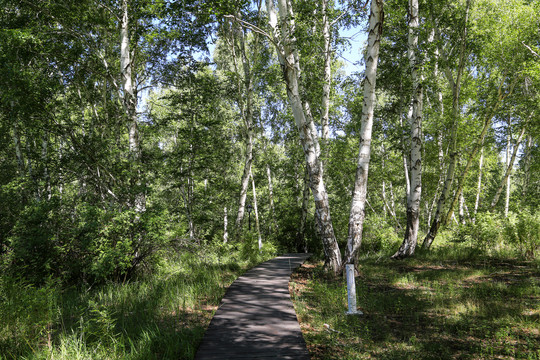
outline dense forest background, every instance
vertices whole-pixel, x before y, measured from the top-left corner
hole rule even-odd
[[[530,259],[537,257],[540,244],[540,2],[529,0],[478,0],[418,1],[389,0],[357,1],[194,1],[110,0],[52,1],[0,0],[0,248],[3,295],[7,300],[7,288],[46,289],[86,288],[129,281],[156,271],[179,253],[222,255],[240,251],[239,259],[285,252],[311,252],[325,260],[327,269],[339,274],[343,265],[369,253],[400,259],[431,248],[463,246],[472,253],[497,254]],[[342,54],[353,45],[343,32],[352,28],[368,32],[367,42],[361,45],[363,61],[346,66]],[[48,318],[42,331],[53,333]]]

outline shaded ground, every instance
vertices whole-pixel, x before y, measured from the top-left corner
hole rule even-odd
[[[361,263],[360,274],[356,279],[359,308],[364,312],[365,316],[346,316],[346,286],[342,279],[328,279],[322,271],[322,264],[305,264],[293,274],[290,288],[307,345],[313,359],[540,359],[540,278],[537,264],[532,262],[507,261],[487,261],[467,262],[418,260],[398,261],[369,259]]]

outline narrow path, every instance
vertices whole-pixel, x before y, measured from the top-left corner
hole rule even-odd
[[[219,308],[216,312],[204,337],[195,357],[196,360],[219,359],[285,359],[308,360],[309,356],[289,294],[288,284],[292,271],[299,266],[308,258],[310,254],[287,254],[268,261],[250,270],[236,280],[229,288]]]

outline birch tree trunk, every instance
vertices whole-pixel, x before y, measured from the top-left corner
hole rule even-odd
[[[28,155],[26,163],[27,173],[29,177],[33,181],[36,186],[35,189],[37,190],[37,185],[38,181],[34,175],[32,163],[30,155],[29,157]],[[25,139],[26,137],[25,146],[26,154],[31,154],[32,152],[30,148],[30,137],[27,130],[26,132],[25,130]],[[41,201],[39,192],[35,191],[34,195],[37,201]]]
[[[323,147],[326,156],[329,150],[325,147],[329,136],[329,119],[330,97],[330,91],[332,78],[331,77],[331,42],[329,21],[327,12],[328,0],[322,0],[322,13],[323,19],[322,24],[322,28],[324,43],[324,78],[323,83],[322,106],[321,117],[322,137]]]
[[[273,196],[273,187],[272,174],[269,163],[266,166],[268,183],[269,199],[270,208],[271,214],[271,231],[272,233],[276,231],[277,231],[278,226],[275,214],[275,210]]]
[[[195,240],[195,227],[193,217],[193,194],[194,190],[192,174],[191,173],[191,168],[190,171],[188,179],[188,191],[187,189],[188,195],[188,202],[187,204],[189,217],[188,215],[189,221],[189,232],[190,240],[193,241]]]
[[[296,47],[294,15],[289,0],[278,0],[278,5],[280,28],[278,28],[278,16],[273,1],[269,0],[267,6],[270,26],[273,30],[273,35],[284,77],[288,97],[299,134],[310,176],[310,185],[314,198],[316,210],[315,214],[322,239],[325,256],[325,267],[337,274],[341,269],[341,254],[334,233],[326,189],[323,178],[323,165],[320,158],[320,148],[317,133],[308,102],[303,102],[300,96],[300,68],[299,57]]]
[[[138,168],[141,156],[139,140],[139,135],[137,117],[137,95],[133,80],[133,69],[134,65],[131,51],[130,42],[129,11],[129,0],[122,0],[122,13],[120,34],[121,48],[120,61],[122,82],[123,92],[122,96],[124,109],[128,121],[129,139],[129,150],[131,159]],[[144,192],[137,190],[134,201],[134,207],[137,212],[144,212],[146,208],[146,201]],[[140,168],[137,172],[136,186],[140,186]]]
[[[51,187],[50,176],[48,166],[48,141],[47,134],[46,132],[43,136],[42,141],[42,157],[41,155],[43,166],[45,188],[44,191],[45,191],[46,199],[49,200],[51,199]]]
[[[513,167],[517,153],[525,132],[525,125],[521,131],[519,136],[515,143],[513,151],[510,160],[508,157],[509,154],[507,152],[507,164],[506,168],[505,173],[498,187],[495,195],[491,203],[490,207],[491,211],[493,211],[499,200],[502,190],[506,186],[509,190],[509,180]],[[505,206],[505,212],[507,211]],[[505,213],[505,217],[508,215]],[[510,145],[509,141],[508,148]]]
[[[14,143],[17,162],[18,166],[19,174],[22,175],[25,173],[25,165],[21,147],[20,139],[18,131],[18,127],[16,122],[14,122],[13,127],[13,135],[12,135]]]
[[[250,175],[252,187],[253,204],[254,214],[255,212],[256,228],[258,236],[258,247],[260,251],[262,248],[262,239],[260,230],[260,226],[258,208],[257,202],[256,189],[253,174],[251,173]]]
[[[437,234],[441,224],[441,219],[443,208],[450,191],[454,179],[454,175],[457,163],[457,131],[459,112],[459,101],[461,85],[461,81],[466,59],[466,47],[468,28],[468,23],[470,4],[471,0],[467,0],[464,27],[460,47],[459,61],[455,80],[450,68],[446,54],[442,48],[438,48],[443,61],[446,65],[445,69],[445,74],[452,90],[452,119],[453,119],[451,132],[449,161],[443,188],[441,194],[437,203],[437,207],[429,230],[423,242],[423,248],[428,249],[430,248]],[[441,44],[441,38],[439,29],[435,26],[435,32],[438,44]]]
[[[233,63],[237,74],[241,75],[237,65],[238,60],[235,43],[238,43],[239,54],[241,61],[243,73],[243,84],[240,75],[238,83],[238,103],[242,116],[247,137],[246,142],[246,151],[245,156],[244,169],[241,181],[241,187],[238,210],[236,221],[237,229],[240,229],[241,224],[245,214],[245,204],[253,160],[253,140],[254,136],[253,127],[253,80],[251,72],[251,65],[246,52],[246,38],[243,29],[236,24],[233,24],[234,29],[233,33],[232,46]],[[257,43],[255,43],[255,53],[257,48]]]
[[[496,101],[488,115],[485,116],[483,128],[472,150],[469,155],[466,165],[462,172],[458,182],[458,187],[450,204],[448,212],[446,216],[446,224],[451,221],[454,214],[454,209],[463,190],[463,187],[472,163],[483,144],[485,136],[491,125],[491,121],[502,102],[505,98],[511,95],[515,86],[517,77],[509,86],[510,88],[506,94],[503,94],[503,87],[508,79],[504,76],[502,77],[498,90],[498,95]]]
[[[386,185],[384,180],[383,179],[382,190],[382,191],[384,206],[387,212],[393,219],[396,225],[395,229],[397,230],[401,229],[401,226],[398,220],[394,210],[390,206],[386,197]]]
[[[225,205],[224,210],[224,222],[223,220],[224,225],[224,229],[223,242],[226,243],[228,242],[228,217],[227,208]]]
[[[364,83],[364,97],[361,120],[360,143],[360,148],[358,156],[356,173],[349,218],[349,222],[347,246],[343,264],[351,264],[355,263],[357,254],[361,245],[363,225],[365,217],[365,209],[368,175],[371,147],[371,140],[373,121],[373,115],[376,97],[375,95],[376,77],[379,53],[379,48],[382,31],[384,14],[383,5],[383,0],[371,0],[369,20],[368,47],[365,56],[365,63],[366,65]]]
[[[384,206],[386,213],[390,214],[390,215],[394,220],[396,225],[395,230],[396,228],[396,231],[401,228],[401,226],[398,220],[395,212],[394,205],[392,190],[392,183],[390,180],[389,186],[391,194],[391,201],[392,207],[388,202],[388,201],[386,193],[386,182],[387,181],[383,180],[382,185],[382,194]],[[382,160],[382,164],[383,170],[384,170],[386,166],[386,162],[385,160],[386,156],[383,156]],[[385,153],[385,150],[383,145],[382,150],[382,152]]]
[[[442,132],[439,128],[437,131],[437,145],[438,149],[439,169],[439,174],[437,187],[428,213],[428,217],[427,226],[429,227],[431,223],[431,219],[433,214],[433,210],[437,204],[437,194],[443,189],[444,185],[445,175],[444,170],[445,166],[444,161],[443,136]],[[439,119],[444,119],[444,107],[443,96],[441,88],[437,84],[437,102],[439,110]],[[437,46],[434,53],[435,57],[434,72],[434,76],[437,80],[439,77],[439,68],[440,54],[439,49]],[[433,28],[433,36],[435,36],[435,31]]]
[[[480,198],[482,187],[482,173],[483,169],[484,153],[484,148],[482,143],[481,153],[480,155],[479,166],[479,170],[477,188],[475,203],[472,222],[475,223],[476,217],[477,212],[479,207]]]
[[[406,149],[406,136],[404,135],[401,142],[402,147],[403,167],[405,180],[406,190],[406,197],[408,200],[411,189],[410,188],[411,183],[409,175],[410,171],[410,166]],[[413,115],[413,111],[412,104],[410,104],[409,109],[407,115],[407,119],[412,119]],[[400,114],[400,125],[403,126],[403,123],[401,113]],[[410,127],[410,121],[409,123],[409,129]]]
[[[511,179],[511,174],[510,174],[506,177],[505,196],[505,200],[504,217],[507,218],[508,216],[509,206]],[[510,149],[512,144],[512,140],[511,127],[510,129],[511,122],[509,118],[508,124],[509,122],[509,126],[507,138],[506,159],[506,167],[508,168],[510,164]],[[517,143],[514,149],[516,149],[520,145],[518,144]]]
[[[249,174],[251,173],[251,169],[253,157],[252,154],[253,144],[252,139],[250,135],[252,129],[248,129],[248,137],[246,145],[246,152],[244,165],[244,169],[241,181],[241,186],[236,223],[237,228],[239,229],[242,223],[245,213],[245,204],[247,196],[247,190],[249,183]]]
[[[524,157],[524,178],[522,190],[522,196],[526,196],[528,194],[528,190],[530,181],[531,157],[531,152],[533,144],[533,139],[531,135],[529,135],[528,134],[526,147]]]
[[[462,191],[459,197],[459,210],[458,214],[459,218],[459,222],[462,224],[465,224],[465,219],[464,217],[465,213],[464,209],[465,205],[465,201],[464,196]]]
[[[415,52],[418,46],[419,7],[418,0],[409,0],[409,17],[408,56],[411,70],[411,74],[413,85],[413,109],[411,121],[410,136],[411,143],[410,152],[410,190],[407,197],[407,222],[404,239],[402,244],[392,258],[399,259],[413,255],[416,248],[419,224],[419,213],[421,193],[421,178],[422,164],[421,160],[422,140],[422,121],[423,99],[422,76],[418,72],[418,67],[417,56]]]
[[[307,253],[308,251],[307,241],[305,233],[307,217],[308,213],[309,197],[309,173],[307,169],[306,169],[303,182],[303,187],[301,209],[301,213],[300,224],[298,232],[298,238],[299,244],[303,245],[304,252]]]

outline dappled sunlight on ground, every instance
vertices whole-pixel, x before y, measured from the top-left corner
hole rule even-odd
[[[540,358],[540,315],[540,276],[534,262],[502,261],[458,263],[454,261],[443,261],[431,262],[427,260],[395,261],[375,261],[368,259],[360,263],[360,275],[356,278],[359,309],[364,312],[365,316],[346,316],[346,286],[342,278],[330,279],[323,273],[322,264],[304,264],[292,277],[290,289],[304,336],[313,359],[367,359],[371,358],[384,359],[535,359]]]

